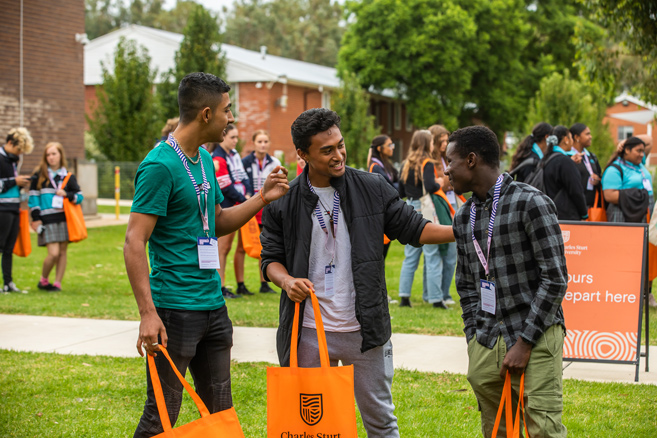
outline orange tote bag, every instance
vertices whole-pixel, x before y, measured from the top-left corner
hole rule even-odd
[[[253,258],[260,259],[261,257],[262,246],[260,240],[260,229],[257,221],[255,217],[252,217],[245,225],[240,228],[240,232],[242,240],[242,244],[246,254]]]
[[[13,251],[14,254],[20,257],[26,257],[30,255],[32,249],[29,228],[30,230],[29,219],[29,214],[28,210],[21,209],[19,215],[19,233]]]
[[[607,222],[607,218],[606,211],[604,207],[604,203],[600,195],[600,190],[596,190],[595,196],[594,203],[592,207],[588,209],[588,217],[587,221],[596,222]]]
[[[69,238],[69,242],[78,242],[87,238],[87,230],[82,211],[81,206],[73,203],[65,196],[63,202],[63,207],[66,219],[67,227]],[[71,175],[69,171],[62,184],[62,188],[66,187]]]
[[[296,302],[290,354],[290,367],[268,367],[267,372],[267,434],[268,438],[295,437],[325,437],[358,438],[357,432],[354,393],[354,374],[353,365],[336,367],[330,366],[327,344],[318,301],[315,294],[310,292],[316,322],[321,368],[299,368],[297,357],[299,313],[300,305]]]
[[[521,429],[519,422],[520,416],[522,413],[525,433],[525,437],[529,438],[524,413],[525,410],[523,397],[524,389],[524,374],[521,376],[519,390],[519,400],[516,413],[515,422],[513,421],[512,404],[511,379],[509,372],[507,372],[505,379],[504,387],[493,430],[492,437],[496,437],[501,420],[502,412],[504,409],[506,414],[505,416],[506,432],[507,438],[519,438]]]
[[[166,357],[179,380],[187,391],[198,408],[201,418],[177,428],[172,428],[164,398],[161,384],[154,359],[151,355],[147,355],[149,369],[157,406],[164,432],[155,436],[155,438],[245,438],[243,433],[234,407],[210,415],[204,403],[186,380],[179,372],[164,347],[160,346],[160,352]]]

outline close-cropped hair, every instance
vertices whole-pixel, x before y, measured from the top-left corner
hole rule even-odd
[[[29,154],[33,151],[34,147],[34,143],[32,138],[28,130],[22,126],[18,128],[12,128],[8,133],[6,139],[6,143],[11,143],[14,147],[18,148],[20,152],[25,154]]]
[[[180,122],[184,124],[188,123],[194,120],[200,111],[209,106],[214,111],[221,101],[222,95],[230,91],[230,86],[224,81],[213,74],[201,72],[196,72],[187,75],[181,80],[178,90],[178,99],[180,118]]]
[[[295,148],[307,153],[311,144],[311,137],[320,133],[328,130],[334,126],[340,128],[340,116],[335,112],[325,108],[314,108],[305,111],[294,121],[291,127],[291,134]]]
[[[454,143],[454,150],[460,157],[464,158],[470,153],[474,153],[481,158],[484,163],[491,167],[495,168],[499,167],[500,161],[500,147],[497,137],[493,131],[484,126],[477,125],[459,129],[450,135],[449,141]]]

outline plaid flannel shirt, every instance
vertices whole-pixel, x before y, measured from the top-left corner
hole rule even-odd
[[[476,335],[478,342],[492,349],[501,331],[508,348],[512,348],[519,336],[531,344],[535,344],[548,327],[557,324],[565,326],[561,304],[567,288],[567,270],[562,236],[554,203],[543,193],[528,185],[516,182],[506,173],[503,179],[493,231],[489,261],[489,278],[496,283],[496,315],[481,310],[480,279],[486,279],[485,271],[475,251],[469,219],[472,202],[476,207],[475,238],[487,256],[487,231],[493,198],[493,186],[482,203],[474,194],[456,214],[453,227],[458,251],[456,275],[456,285],[462,307],[467,341]]]

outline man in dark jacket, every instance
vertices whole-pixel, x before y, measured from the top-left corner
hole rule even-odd
[[[298,153],[307,163],[303,173],[291,183],[289,194],[263,209],[262,266],[263,274],[286,292],[281,297],[277,348],[281,365],[288,366],[295,302],[301,302],[298,362],[301,367],[319,367],[319,358],[313,308],[304,302],[312,289],[317,295],[322,313],[331,363],[334,367],[340,359],[344,365],[354,364],[355,395],[368,437],[399,437],[391,391],[393,372],[390,318],[384,272],[383,235],[415,246],[453,241],[452,227],[430,224],[400,199],[398,194],[381,176],[347,168],[345,143],[339,128],[340,118],[336,113],[327,109],[311,109],[300,115],[292,125],[292,137]]]

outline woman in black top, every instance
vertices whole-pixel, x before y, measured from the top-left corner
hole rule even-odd
[[[442,179],[435,177],[434,166],[435,162],[431,157],[433,146],[433,139],[431,133],[427,130],[414,132],[411,143],[410,153],[402,168],[400,179],[400,195],[407,198],[407,203],[413,207],[417,212],[437,224],[435,209],[431,200],[427,201],[431,208],[423,208],[421,199],[424,194],[429,194],[440,190]],[[415,272],[419,264],[420,257],[424,252],[425,258],[427,301],[437,308],[447,308],[443,301],[440,281],[442,268],[439,250],[439,245],[425,245],[421,248],[416,248],[410,245],[405,245],[405,258],[401,267],[399,294],[401,299],[400,306],[405,307],[411,307],[410,300],[411,290]]]
[[[512,159],[510,175],[520,182],[524,182],[528,176],[532,173],[544,155],[547,149],[546,139],[551,134],[553,127],[548,123],[544,122],[540,122],[533,127],[532,134],[526,137],[519,145]]]
[[[553,129],[552,133],[547,139],[548,146],[544,159],[544,181],[546,194],[552,199],[556,206],[559,220],[582,220],[588,218],[588,208],[585,201],[583,189],[581,185],[579,172],[569,153],[572,147],[572,136],[569,130],[564,126],[558,125]]]

